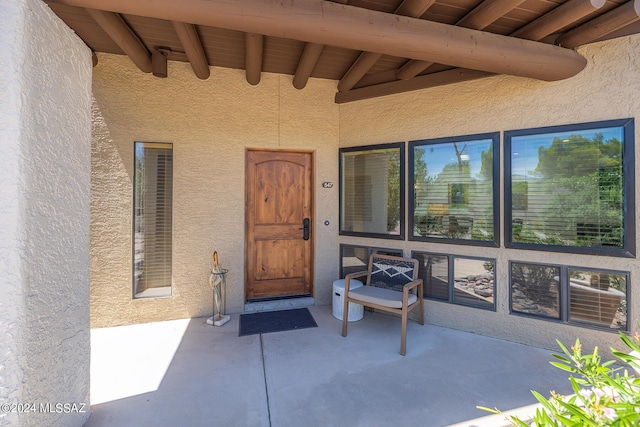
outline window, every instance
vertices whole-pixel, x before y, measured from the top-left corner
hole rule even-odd
[[[348,245],[344,244],[340,246],[340,277],[343,278],[348,274],[367,270],[369,259],[372,254],[381,254],[402,257],[403,253],[402,250],[397,249],[381,248],[364,246]]]
[[[476,245],[498,246],[499,180],[499,133],[487,134],[429,140],[413,141],[409,146],[410,183],[409,188],[410,212],[410,240],[436,241],[444,243],[460,243]]]
[[[511,308],[512,312],[531,314],[538,316],[556,319],[560,319],[560,278],[561,276],[560,267],[516,262],[512,262],[510,267],[511,275]]]
[[[592,254],[605,254],[631,257],[635,254],[634,148],[634,123],[632,119],[505,132],[505,188],[506,204],[505,215],[506,245],[512,248],[550,250]]]
[[[396,143],[375,146],[344,148],[340,150],[340,235],[354,235],[400,239],[404,239],[404,144]]]
[[[420,265],[419,276],[424,282],[424,297],[479,308],[495,310],[495,259],[475,258],[413,251],[411,256],[419,261]]]
[[[627,274],[619,272],[610,272],[573,268],[569,268],[569,320],[589,323],[613,329],[627,330]]]
[[[172,274],[172,208],[173,176],[173,158],[172,143],[149,143],[135,142],[134,195],[134,218],[133,291],[134,298],[157,297],[171,296]]]
[[[629,277],[628,272],[611,271],[551,265],[510,262],[511,312],[575,323],[587,324],[594,327],[613,330],[627,330],[627,301]]]

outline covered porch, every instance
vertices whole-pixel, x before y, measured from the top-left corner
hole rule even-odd
[[[368,424],[402,412],[408,423],[450,425],[484,416],[475,405],[497,406],[506,410],[534,403],[529,389],[560,391],[565,379],[547,364],[556,338],[568,344],[580,336],[585,348],[616,346],[618,329],[632,334],[638,330],[640,293],[636,292],[638,229],[636,222],[637,152],[625,150],[624,180],[609,179],[625,194],[615,213],[625,212],[622,236],[597,251],[583,251],[580,242],[556,252],[550,243],[517,245],[520,213],[528,187],[510,186],[519,175],[509,162],[516,154],[513,141],[521,132],[595,123],[607,129],[625,126],[624,147],[633,147],[640,134],[632,125],[640,107],[638,68],[640,1],[510,1],[497,11],[493,1],[377,1],[242,2],[254,8],[255,27],[215,27],[214,13],[179,15],[170,1],[164,13],[141,16],[127,7],[150,7],[151,1],[109,2],[108,10],[98,10],[94,0],[21,1],[0,3],[0,20],[5,26],[0,45],[0,135],[5,150],[0,158],[1,210],[0,348],[5,349],[0,370],[9,381],[0,388],[0,403],[95,403],[90,425],[198,422],[221,417],[227,425],[275,425],[326,424]],[[319,328],[314,330],[238,338],[237,317],[247,310],[250,270],[247,230],[247,152],[303,152],[311,157],[310,189],[311,248],[302,269]],[[439,260],[442,295],[434,291],[426,305],[425,327],[411,323],[407,358],[397,354],[397,323],[375,313],[365,324],[354,323],[346,340],[339,335],[339,322],[331,317],[332,282],[343,274],[343,248],[363,250],[378,248]],[[489,134],[494,148],[492,233],[455,242],[438,240],[447,232],[471,234],[467,213],[448,211],[437,236],[422,236],[421,225],[443,201],[429,198],[432,208],[417,209],[411,152]],[[158,299],[135,291],[135,224],[136,152],[139,143],[161,144],[175,155],[171,178],[168,260],[163,265],[169,282]],[[390,236],[350,234],[341,222],[341,156],[342,150],[382,145],[399,149],[398,213]],[[89,391],[90,365],[100,366],[99,340],[90,347],[90,332],[142,331],[143,339],[129,338],[131,353],[123,345],[108,346],[112,360],[125,356],[115,373],[143,374],[161,353],[165,368],[152,386],[124,396],[117,381],[112,396],[101,388]],[[571,272],[623,278],[622,322],[592,321],[572,304]],[[224,309],[233,321],[217,330],[204,323],[214,308],[208,281],[212,252],[217,250],[228,273]],[[329,23],[340,23],[327,39],[322,20],[312,34],[290,14],[274,28],[262,7],[269,2],[272,14],[285,4],[320,5],[307,22],[336,10]],[[491,291],[481,298],[457,298],[459,266],[469,260],[491,271]],[[0,420],[17,425],[83,425],[89,414],[6,414]],[[415,52],[397,51],[364,38],[351,25],[369,26],[369,17],[392,45],[403,45],[412,28]],[[450,205],[476,203],[468,194],[481,174],[474,174],[473,181],[441,181]],[[548,278],[539,304],[529,304],[524,278],[534,270]],[[578,220],[570,234],[585,240],[591,231],[614,235],[611,224]],[[435,51],[421,41],[432,37],[440,28],[468,47],[451,49],[442,33]],[[233,14],[236,2],[208,1]],[[174,341],[166,343],[163,324],[178,332]],[[603,294],[589,291],[587,310]],[[151,357],[139,343],[160,346]],[[362,182],[371,188],[388,188],[388,183]],[[430,172],[446,166],[433,157]],[[522,35],[542,28],[547,36]],[[540,75],[540,70],[560,71],[562,75]],[[340,31],[353,32],[344,45]],[[592,34],[593,28],[607,28],[606,34]]]
[[[87,427],[152,425],[159,426],[184,425],[194,426],[217,425],[260,426],[356,426],[379,425],[424,426],[505,426],[504,418],[478,410],[476,406],[497,407],[504,411],[514,410],[521,414],[530,413],[536,400],[529,390],[536,390],[547,396],[551,390],[568,395],[571,391],[566,373],[551,366],[549,350],[427,324],[409,323],[407,356],[397,354],[400,320],[385,314],[366,312],[363,320],[351,322],[349,335],[344,339],[340,334],[341,322],[332,316],[331,305],[309,307],[319,327],[238,337],[238,315],[222,327],[208,326],[205,317],[92,330],[91,414]]]

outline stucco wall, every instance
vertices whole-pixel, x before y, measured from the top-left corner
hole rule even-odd
[[[640,47],[640,37],[634,36],[585,46],[579,51],[589,59],[589,67],[572,79],[551,83],[505,76],[339,105],[334,105],[335,82],[311,80],[308,87],[299,92],[291,86],[291,77],[263,74],[261,83],[254,87],[247,84],[242,71],[215,68],[207,82],[196,79],[187,64],[169,62],[169,78],[163,80],[139,72],[125,56],[99,55],[99,64],[94,70],[94,136],[92,164],[92,270],[91,299],[92,323],[94,327],[212,314],[211,291],[207,284],[211,252],[218,250],[224,268],[229,268],[227,312],[237,313],[243,310],[244,222],[244,154],[247,147],[315,149],[316,171],[316,251],[315,296],[318,304],[331,304],[331,283],[338,273],[338,244],[347,243],[399,248],[408,255],[413,249],[497,259],[497,312],[493,312],[432,301],[427,301],[427,322],[556,349],[555,338],[571,343],[579,336],[587,346],[619,346],[617,334],[509,314],[508,261],[515,260],[631,271],[630,328],[637,330],[639,299],[634,284],[640,270],[635,259],[475,247],[338,236],[338,147],[344,147],[633,117],[639,109],[636,50]],[[173,142],[175,155],[174,232],[174,295],[170,298],[131,300],[131,188],[134,141]],[[322,189],[322,181],[334,182],[334,189]]]
[[[315,157],[315,267],[314,296],[318,305],[331,303],[331,283],[338,273],[338,255],[336,250],[337,216],[338,106],[333,103],[335,82],[312,79],[304,90],[293,89],[290,77],[263,73],[260,84],[252,86],[247,83],[243,71],[213,68],[210,79],[198,80],[187,63],[168,62],[168,78],[162,79],[140,72],[127,57],[99,53],[99,64],[94,68],[93,89],[95,102],[93,109],[91,265],[91,315],[93,327],[99,327],[187,317],[210,316],[212,312],[212,291],[208,283],[212,253],[217,250],[222,268],[228,268],[226,313],[238,313],[244,310],[244,164],[246,148],[312,150]],[[173,142],[174,155],[173,296],[168,298],[132,299],[131,247],[133,156],[134,141]],[[322,189],[322,181],[335,181],[333,189]]]
[[[342,105],[340,109],[340,147],[454,136],[633,117],[640,113],[640,79],[638,72],[640,57],[636,54],[640,48],[640,35],[585,46],[578,51],[588,59],[588,67],[574,78],[553,83],[503,76],[409,93],[389,96]],[[413,250],[496,258],[497,313],[432,301],[426,303],[426,319],[430,323],[557,349],[556,337],[571,345],[579,336],[585,346],[622,347],[616,333],[600,332],[559,323],[509,315],[508,260],[561,264],[591,268],[606,268],[631,272],[630,316],[629,325],[634,331],[638,328],[640,300],[637,283],[640,276],[640,266],[636,259],[588,256],[558,253],[413,242],[403,242],[356,238],[340,237],[340,242],[404,249],[406,256]],[[640,141],[640,128],[636,120],[636,141]],[[636,171],[640,151],[636,148]],[[640,200],[636,193],[636,204]]]
[[[13,412],[0,411],[0,425],[35,426],[81,426],[89,416],[89,234],[91,55],[85,45],[40,0],[21,0],[0,3],[0,122],[0,142],[2,149],[0,160],[0,264],[0,404],[35,404],[35,412],[17,413],[20,407],[9,407]],[[69,403],[68,409],[43,406]]]

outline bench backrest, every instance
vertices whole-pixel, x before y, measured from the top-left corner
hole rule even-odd
[[[370,258],[368,267],[370,274],[368,278],[371,286],[386,288],[402,292],[403,286],[417,279],[418,275],[419,262],[415,259],[398,257],[378,254],[372,254]]]

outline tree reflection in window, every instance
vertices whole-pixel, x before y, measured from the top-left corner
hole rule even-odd
[[[498,203],[497,188],[497,161],[494,157],[498,144],[499,136],[497,133],[430,140],[414,141],[410,143],[410,159],[412,184],[410,190],[412,229],[411,240],[430,240],[437,239],[443,242],[465,240],[472,244],[497,245],[497,228],[496,215]]]
[[[510,168],[507,172],[508,179],[505,185],[511,208],[507,213],[511,237],[509,244],[541,245],[557,247],[611,249],[620,252],[630,252],[625,243],[625,200],[633,195],[626,194],[625,168],[624,159],[632,153],[632,141],[625,141],[629,136],[628,121],[611,126],[588,124],[582,130],[580,125],[552,128],[542,131],[530,130],[506,132],[506,139],[510,152]]]

